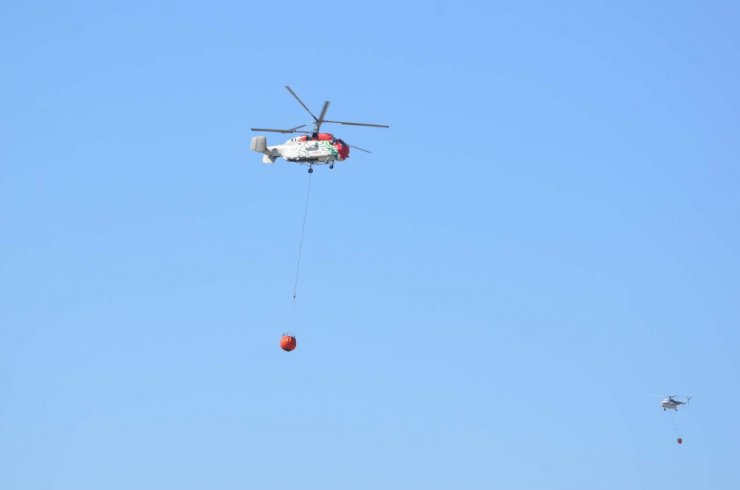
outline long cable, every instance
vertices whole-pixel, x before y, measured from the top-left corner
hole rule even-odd
[[[296,270],[293,293],[292,297],[295,304],[297,287],[299,276],[302,252],[303,240],[304,242],[305,228],[310,194],[312,173],[309,173],[308,185],[307,188],[304,209],[304,213],[302,225]]]
[[[670,414],[671,418],[675,433],[678,438],[681,438],[675,419],[673,411],[671,411]]]

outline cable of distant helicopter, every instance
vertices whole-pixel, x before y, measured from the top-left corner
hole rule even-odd
[[[295,277],[293,292],[292,296],[294,308],[294,312],[295,310],[296,294],[299,277],[302,253],[302,250],[305,233],[305,228],[307,217],[311,186],[312,173],[308,173],[308,182],[305,200],[303,220],[302,222],[300,238],[298,254]]]
[[[673,411],[672,410],[670,414],[674,430],[677,437],[678,438],[680,439],[681,437],[679,430],[676,423]]]

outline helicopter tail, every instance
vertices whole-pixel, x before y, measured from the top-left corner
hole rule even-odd
[[[268,164],[273,164],[280,155],[276,150],[267,148],[266,137],[262,136],[256,136],[251,139],[250,150],[263,154],[262,162]]]
[[[264,153],[266,152],[266,136],[256,136],[251,139],[250,149],[255,152]]]

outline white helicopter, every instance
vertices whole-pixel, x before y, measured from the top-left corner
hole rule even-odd
[[[262,163],[273,164],[277,158],[281,157],[290,162],[309,165],[308,173],[313,173],[313,165],[319,165],[328,164],[330,169],[333,169],[335,161],[343,161],[349,157],[350,148],[370,153],[369,151],[349,144],[329,133],[320,133],[321,124],[332,123],[345,125],[389,128],[388,125],[328,120],[324,119],[330,102],[325,102],[319,117],[315,116],[289,86],[284,86],[313,118],[313,131],[300,130],[308,124],[286,129],[251,128],[252,131],[276,132],[284,134],[303,133],[304,136],[293,137],[281,145],[267,146],[266,136],[256,136],[252,138],[250,146],[251,150],[263,154]]]
[[[660,405],[664,411],[668,410],[672,410],[677,411],[680,406],[688,404],[692,397],[690,396],[684,397],[683,396],[684,400],[680,400],[681,397],[674,395],[670,395],[661,400]],[[656,396],[664,396],[662,395],[653,395]]]

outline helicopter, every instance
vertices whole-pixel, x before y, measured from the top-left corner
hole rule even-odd
[[[328,164],[330,169],[334,168],[334,162],[346,160],[349,156],[350,147],[368,153],[372,153],[365,149],[351,145],[329,133],[320,132],[322,124],[329,123],[354,126],[361,126],[383,128],[389,128],[389,125],[327,120],[325,118],[330,102],[325,100],[319,117],[315,116],[306,105],[288,85],[284,86],[298,102],[313,118],[313,130],[309,131],[302,129],[310,126],[306,124],[287,129],[251,128],[252,131],[261,132],[275,132],[285,134],[301,133],[304,135],[291,138],[281,145],[267,146],[266,136],[256,136],[251,139],[250,150],[263,154],[262,163],[271,164],[281,157],[289,162],[308,165],[308,173],[313,173],[313,165],[324,165]]]
[[[674,395],[671,395],[661,400],[660,405],[664,411],[668,410],[672,410],[677,411],[679,407],[683,405],[687,405],[692,397],[687,395],[684,400],[680,400],[678,396]]]

